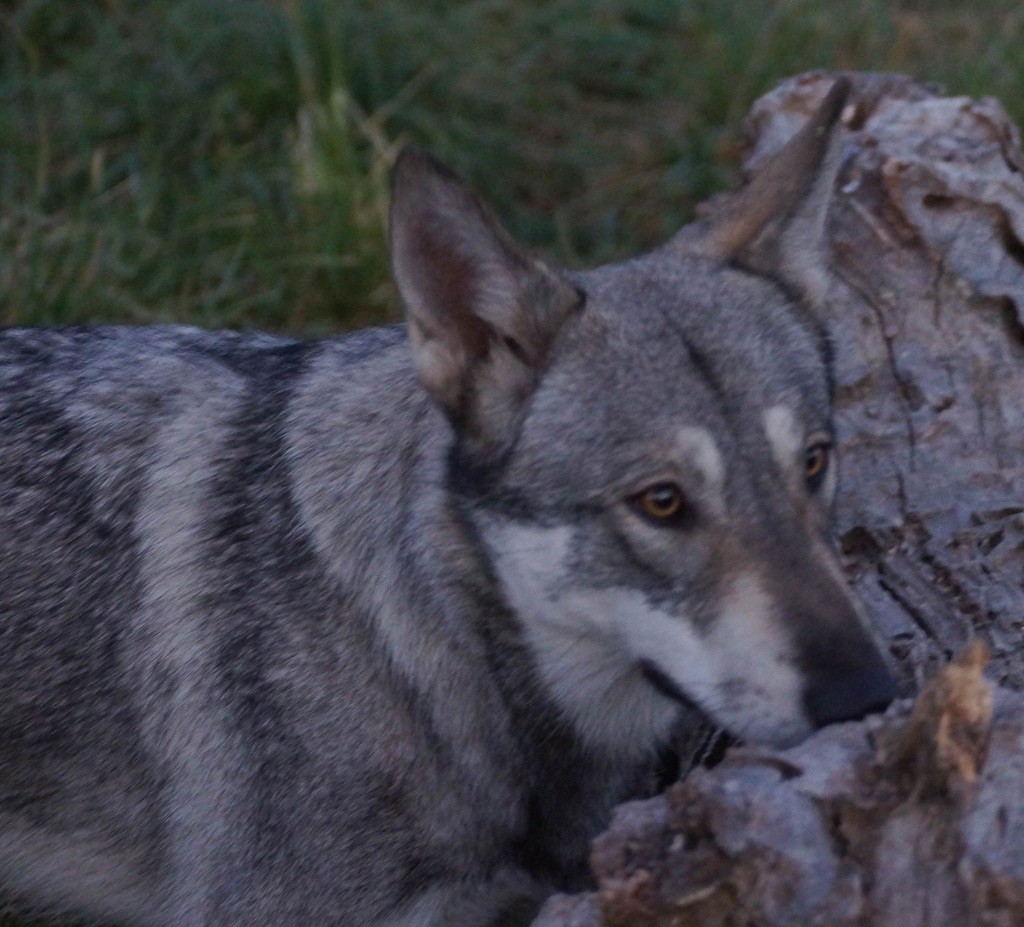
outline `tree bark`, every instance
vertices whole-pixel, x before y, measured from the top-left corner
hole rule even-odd
[[[827,315],[836,350],[836,415],[842,466],[836,525],[848,575],[889,645],[908,694],[921,693],[880,718],[826,729],[796,749],[784,752],[734,747],[715,768],[698,768],[660,797],[622,806],[591,857],[598,891],[550,901],[536,927],[855,925],[866,927],[1024,924],[1024,694],[1024,649],[1020,642],[1024,616],[1024,163],[1018,131],[996,100],[944,96],[939,89],[897,75],[857,75],[843,121],[849,146],[830,207],[825,246],[832,277]],[[748,118],[748,177],[801,126],[828,89],[833,76],[814,72],[789,79],[756,102]]]

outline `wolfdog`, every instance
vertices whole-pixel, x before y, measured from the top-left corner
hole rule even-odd
[[[394,278],[407,310],[407,324],[318,341],[177,327],[7,329],[0,340],[0,890],[15,904],[152,927],[526,925],[550,892],[585,887],[588,846],[616,802],[648,792],[657,758],[675,724],[695,709],[743,740],[790,745],[825,723],[860,717],[891,702],[895,683],[863,612],[845,586],[828,532],[835,482],[828,341],[813,310],[823,291],[818,241],[842,146],[836,124],[848,87],[839,81],[807,124],[713,220],[699,220],[644,257],[583,272],[563,270],[522,251],[457,177],[424,153],[406,152],[395,168],[390,231]]]

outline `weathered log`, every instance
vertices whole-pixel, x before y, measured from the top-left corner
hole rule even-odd
[[[735,748],[715,770],[698,769],[658,798],[620,806],[608,832],[596,841],[591,863],[600,888],[596,894],[552,900],[535,927],[729,927],[815,925],[834,927],[947,927],[1024,924],[1024,695],[1002,688],[994,706],[992,688],[983,678],[984,646],[977,643],[933,678],[911,710],[905,702],[883,718],[829,728],[795,749],[784,752]]]
[[[910,711],[908,702],[879,718],[826,730],[786,753],[737,747],[714,769],[697,769],[659,798],[623,806],[592,854],[597,893],[550,901],[537,927],[827,924],[874,927],[1024,924],[1024,694],[1024,548],[1024,164],[1018,132],[997,101],[944,97],[938,89],[895,75],[853,75],[855,92],[843,118],[849,148],[834,189],[823,251],[831,278],[828,318],[836,350],[837,426],[843,465],[836,524],[848,574],[888,642],[909,694],[935,675]],[[815,72],[786,81],[755,104],[748,119],[748,176],[800,126],[832,83],[832,76]],[[982,647],[992,654],[986,674],[993,688],[981,681]],[[934,674],[972,639],[960,661]],[[705,211],[725,208],[712,199]]]

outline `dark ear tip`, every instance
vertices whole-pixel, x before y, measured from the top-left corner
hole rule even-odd
[[[852,91],[852,82],[848,76],[840,75],[833,83],[820,104],[815,120],[822,127],[827,129],[832,127],[839,117]]]
[[[400,152],[393,165],[391,176],[391,188],[393,193],[399,188],[404,186],[415,177],[425,172],[432,157],[425,152],[413,146],[406,146]]]
[[[409,184],[437,179],[449,182],[459,182],[458,176],[442,162],[431,154],[415,146],[407,146],[400,152],[393,167],[391,184],[392,194]]]

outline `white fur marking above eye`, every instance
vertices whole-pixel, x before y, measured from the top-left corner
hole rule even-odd
[[[725,469],[722,454],[711,432],[706,428],[695,426],[685,426],[679,430],[678,441],[681,450],[694,467],[699,471],[706,481],[710,496],[710,500],[719,511],[724,511],[724,497]]]
[[[723,459],[718,446],[711,432],[706,428],[694,426],[685,426],[679,430],[679,445],[711,485],[721,487],[725,478]]]
[[[792,472],[799,458],[799,453],[803,444],[803,434],[796,416],[792,409],[784,405],[774,405],[766,410],[763,415],[765,432],[775,458],[783,472]]]

